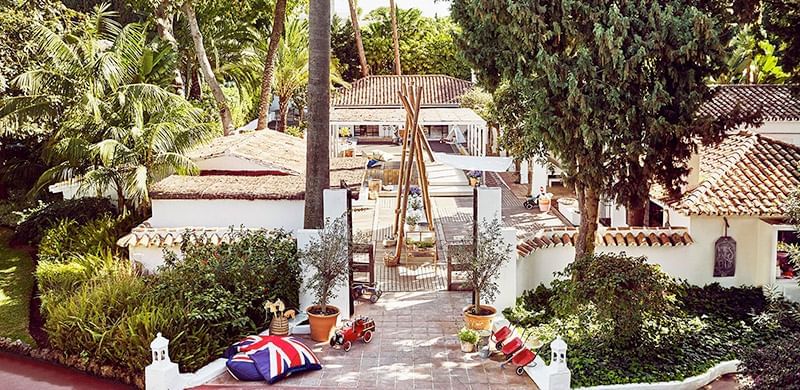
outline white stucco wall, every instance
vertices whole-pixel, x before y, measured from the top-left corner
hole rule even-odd
[[[737,241],[737,256],[735,277],[713,277],[715,244],[716,240],[723,235],[724,223],[722,217],[691,217],[690,231],[695,243],[687,246],[663,247],[635,246],[598,246],[595,251],[615,253],[625,252],[633,256],[646,256],[651,263],[659,264],[665,272],[674,277],[684,279],[693,284],[702,285],[717,282],[724,286],[745,285],[767,285],[773,283],[775,262],[774,251],[775,228],[755,217],[729,217],[728,235]],[[562,270],[574,258],[574,246],[563,246],[536,250],[525,258],[519,258],[517,264],[517,292],[533,288],[542,283],[549,285],[553,278],[553,273]]]
[[[755,129],[755,132],[775,139],[796,145],[800,145],[800,122],[796,121],[769,121],[764,123],[759,128]]]
[[[149,221],[153,227],[222,227],[233,226],[238,227],[242,225],[251,228],[281,228],[291,231],[303,228],[304,202],[300,200],[241,200],[225,199],[203,200],[176,200],[154,199],[152,203],[152,217]]]

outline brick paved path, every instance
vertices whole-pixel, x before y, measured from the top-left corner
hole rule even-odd
[[[310,372],[287,378],[275,385],[270,386],[262,382],[238,382],[226,373],[201,388],[207,390],[238,388],[244,389],[263,388],[314,388],[411,389],[535,389],[535,384],[526,376],[517,376],[511,366],[501,370],[497,361],[480,358],[477,353],[466,354],[461,352],[456,333],[463,325],[462,309],[470,301],[468,292],[434,292],[387,293],[374,305],[360,301],[356,307],[356,315],[368,315],[375,319],[377,332],[371,344],[356,343],[349,352],[332,348],[326,343],[317,343],[304,339],[325,365],[321,371]]]

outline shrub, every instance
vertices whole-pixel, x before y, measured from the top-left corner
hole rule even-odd
[[[780,389],[795,390],[800,389],[800,355],[800,344],[796,341],[800,339],[800,332],[794,332],[774,340],[762,347],[744,352],[741,358],[744,372],[750,379],[745,385],[743,389]]]
[[[736,320],[744,320],[751,317],[753,312],[761,312],[767,307],[767,301],[761,288],[757,287],[746,287],[726,288],[717,283],[710,284],[702,287],[694,286],[684,282],[680,285],[679,293],[681,305],[686,312],[693,315],[708,315]]]
[[[150,343],[157,332],[171,339],[171,356],[185,370],[195,370],[203,366],[213,357],[218,356],[229,342],[223,335],[214,334],[205,326],[191,323],[186,314],[186,309],[181,301],[157,301],[148,291],[150,287],[147,279],[140,279],[129,272],[115,275],[82,285],[68,298],[47,305],[45,312],[46,319],[45,326],[52,347],[66,353],[78,355],[88,352],[93,358],[102,363],[120,366],[140,373],[150,361]]]
[[[534,326],[548,321],[552,318],[554,314],[551,303],[553,296],[553,291],[542,284],[541,284],[534,290],[528,290],[523,292],[516,300],[516,305],[503,311],[504,316],[513,323],[519,324],[523,326]]]
[[[180,260],[175,253],[166,253],[165,266],[160,269],[155,287],[156,295],[162,300],[184,302],[189,319],[197,324],[208,323],[210,328],[232,338],[262,329],[267,325],[266,311],[263,306],[265,301],[280,298],[290,307],[299,306],[300,270],[295,241],[288,233],[281,231],[274,232],[258,231],[252,232],[236,231],[232,229],[229,233],[232,239],[230,243],[215,245],[210,243],[192,242],[187,232],[181,248],[184,257]]]
[[[302,138],[304,138],[304,131],[301,127],[295,126],[289,126],[285,129],[285,133],[295,137]]]
[[[692,286],[685,283],[678,288],[676,309],[672,308],[658,321],[644,321],[638,343],[626,345],[614,342],[597,343],[612,338],[608,327],[601,326],[595,309],[568,315],[530,317],[534,314],[547,311],[547,303],[555,304],[558,298],[554,291],[542,286],[522,294],[516,307],[507,311],[509,320],[517,326],[525,326],[530,335],[546,342],[561,334],[569,344],[574,386],[589,386],[625,383],[658,382],[684,379],[704,372],[720,362],[739,358],[776,340],[787,339],[787,335],[800,333],[800,305],[789,302],[768,290],[750,287],[723,288],[716,284],[703,287]],[[546,343],[541,353],[547,357],[548,347]],[[756,388],[782,388],[764,386]]]
[[[110,251],[106,250],[96,254],[90,253],[71,256],[67,261],[54,261],[48,260],[39,262],[35,271],[40,293],[44,296],[51,294],[64,294],[72,292],[82,284],[90,280],[115,274],[125,272],[125,260],[118,260]]]
[[[592,315],[600,329],[597,334],[602,340],[627,346],[634,345],[642,340],[642,333],[646,322],[658,323],[674,310],[674,295],[675,285],[671,278],[661,271],[657,265],[648,264],[645,257],[632,257],[622,254],[601,253],[586,256],[569,264],[563,271],[556,275],[562,278],[553,282],[556,297],[553,302],[555,311],[559,316],[566,317],[573,315]]]
[[[38,249],[38,257],[40,261],[65,262],[72,256],[87,254],[96,254],[106,250],[117,254],[121,252],[116,244],[117,238],[123,234],[128,226],[125,219],[107,215],[99,218],[82,223],[67,219],[59,221],[55,226],[45,231]]]
[[[65,200],[47,204],[40,203],[38,207],[21,212],[21,219],[15,230],[14,242],[38,244],[46,230],[54,226],[60,221],[66,219],[73,220],[79,224],[83,224],[100,216],[107,214],[115,215],[116,211],[110,201],[105,198],[81,198],[79,199]]]

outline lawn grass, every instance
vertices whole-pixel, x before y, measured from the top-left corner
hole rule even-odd
[[[19,339],[32,345],[36,344],[28,332],[29,318],[29,306],[34,283],[34,267],[32,259],[26,252],[10,248],[9,243],[12,233],[9,229],[0,229],[0,337],[6,337],[14,340]]]

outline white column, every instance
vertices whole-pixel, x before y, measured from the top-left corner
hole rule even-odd
[[[533,159],[533,192],[534,194],[538,193],[539,189],[544,188],[546,192],[549,190],[548,181],[549,173],[546,164],[546,160],[540,159]]]
[[[477,191],[478,199],[477,217],[479,223],[488,222],[497,219],[502,225],[502,216],[501,212],[502,202],[502,193],[500,187],[479,187]]]
[[[327,189],[323,190],[323,215],[326,221],[329,219],[334,220],[344,215],[347,211],[347,190],[338,188],[334,189]],[[331,183],[331,185],[339,186],[339,183]]]
[[[501,268],[499,272],[498,282],[499,290],[491,304],[501,311],[506,308],[514,306],[517,296],[517,275],[516,273],[518,256],[516,250],[517,232],[516,228],[510,227],[503,227],[501,230],[501,235],[503,242],[503,246],[508,246],[509,249],[507,262]]]
[[[520,166],[519,172],[520,178],[520,184],[524,185],[529,183],[528,179],[529,161],[530,160],[526,159],[521,161]]]
[[[342,217],[346,218],[347,206],[347,189],[327,189],[323,191],[323,214],[326,221],[332,221],[338,218]],[[346,320],[350,318],[352,314],[349,309],[349,293],[348,280],[346,280],[335,287],[333,294],[337,295],[329,302],[341,309],[340,321]],[[349,235],[349,232],[344,233]]]

